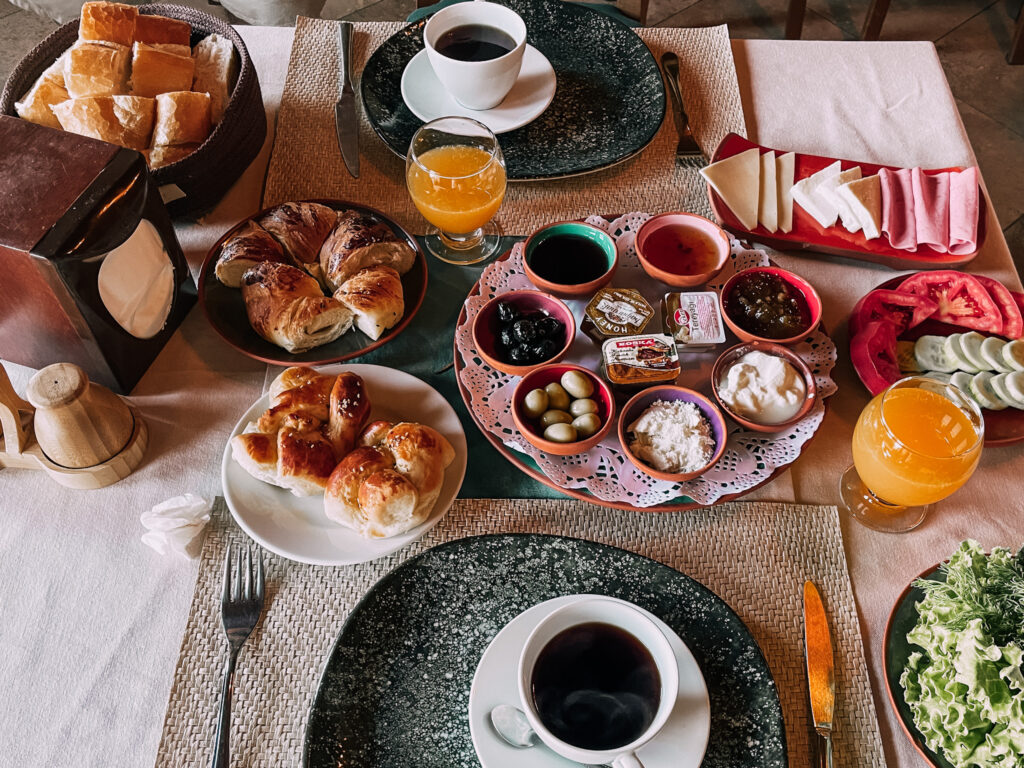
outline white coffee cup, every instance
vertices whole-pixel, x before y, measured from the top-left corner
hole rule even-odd
[[[644,768],[635,752],[656,736],[668,720],[677,699],[679,676],[676,656],[667,638],[651,619],[630,603],[613,598],[594,595],[555,610],[541,621],[526,640],[520,656],[518,671],[518,682],[521,706],[531,726],[545,745],[566,759],[585,764],[608,764],[616,768]],[[633,741],[613,749],[599,750],[580,748],[555,736],[541,720],[532,691],[532,679],[534,668],[543,649],[561,632],[574,626],[593,622],[609,624],[630,634],[649,652],[656,666],[660,680],[658,707],[649,726]]]
[[[526,26],[522,18],[509,8],[493,3],[476,0],[471,2],[460,2],[442,9],[431,17],[424,28],[424,39],[428,58],[438,79],[458,102],[469,109],[486,110],[497,106],[513,87],[519,75],[526,44]],[[454,28],[468,25],[482,25],[496,28],[507,33],[516,46],[505,55],[487,61],[464,61],[451,58],[439,53],[435,47],[442,36]]]

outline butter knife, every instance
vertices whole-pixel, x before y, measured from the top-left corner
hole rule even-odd
[[[335,107],[336,131],[339,145],[346,167],[354,178],[359,178],[358,123],[355,102],[355,96],[351,78],[351,57],[352,23],[341,21],[338,34],[338,50],[341,93]]]
[[[821,597],[815,585],[810,581],[805,581],[803,593],[804,613],[804,632],[807,673],[814,730],[818,734],[816,755],[814,765],[820,768],[832,768],[832,738],[835,692],[833,651],[829,628]]]

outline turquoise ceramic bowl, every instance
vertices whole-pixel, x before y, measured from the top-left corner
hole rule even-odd
[[[610,282],[618,265],[618,254],[615,242],[611,236],[597,227],[579,221],[568,221],[550,224],[533,233],[527,240],[524,247],[524,270],[531,283],[541,290],[558,296],[571,297],[589,296]]]

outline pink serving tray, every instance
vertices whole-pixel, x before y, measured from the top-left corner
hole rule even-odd
[[[752,230],[745,229],[730,209],[709,184],[709,200],[716,219],[723,228],[741,237],[747,237],[776,249],[785,251],[805,250],[877,263],[896,269],[946,269],[959,267],[974,259],[983,244],[986,233],[986,214],[987,202],[983,192],[979,194],[978,248],[969,254],[959,255],[938,252],[929,247],[921,247],[915,252],[892,248],[884,235],[869,242],[861,233],[850,233],[840,226],[824,229],[798,205],[794,204],[793,229],[788,233],[771,233],[759,226]],[[773,150],[730,132],[722,140],[714,152],[712,163],[756,147],[763,153]],[[796,153],[795,159],[795,180],[805,178],[835,162],[838,158]],[[897,171],[898,167],[840,159],[843,170],[860,165],[864,176],[876,174],[882,167]],[[939,173],[943,171],[961,171],[958,167],[929,170],[925,173]],[[791,150],[776,150],[780,155]]]

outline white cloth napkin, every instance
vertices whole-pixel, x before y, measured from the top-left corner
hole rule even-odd
[[[189,559],[197,558],[201,550],[202,535],[206,525],[209,521],[213,502],[190,493],[168,499],[142,514],[139,519],[148,532],[142,535],[142,541],[162,555],[173,553]]]

